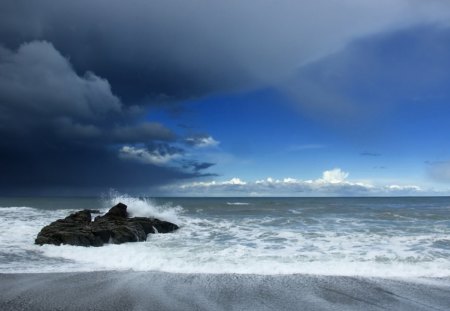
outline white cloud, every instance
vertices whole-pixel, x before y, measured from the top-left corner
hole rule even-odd
[[[232,178],[231,180],[227,181],[226,181],[222,184],[231,185],[246,185],[247,183],[238,178]]]
[[[211,136],[192,136],[194,137],[190,137],[186,138],[186,143],[188,143],[190,145],[201,148],[217,146],[220,142],[216,140]]]
[[[418,195],[425,192],[421,187],[414,185],[402,185],[394,184],[376,185],[369,182],[365,182],[348,180],[349,173],[344,171],[339,168],[324,171],[321,178],[310,180],[303,180],[290,177],[280,179],[276,179],[269,177],[265,179],[253,181],[244,181],[239,178],[233,178],[227,181],[196,182],[179,185],[166,186],[161,191],[175,195],[183,195],[222,196],[299,196],[362,196],[405,195]]]
[[[349,175],[349,173],[345,172],[338,168],[336,168],[331,170],[325,171],[324,170],[323,175],[321,180],[325,183],[329,183],[333,184],[340,183],[344,182],[345,180]]]
[[[419,191],[423,190],[418,186],[414,185],[397,185],[393,184],[395,185],[390,185],[386,186],[387,189],[393,191]]]
[[[157,149],[150,151],[144,148],[139,148],[131,146],[123,146],[119,151],[119,157],[123,159],[133,160],[136,161],[147,164],[162,165],[167,163],[179,157],[181,155],[176,153],[170,154],[171,153],[162,152]]]
[[[184,185],[179,186],[179,188],[185,190],[187,189],[216,188],[224,186],[243,186],[247,184],[248,183],[243,181],[239,178],[233,178],[227,181],[218,182],[214,181],[206,182],[195,182],[187,184],[182,184]]]

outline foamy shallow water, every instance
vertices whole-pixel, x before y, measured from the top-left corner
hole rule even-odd
[[[135,198],[117,194],[102,200],[94,200],[91,207],[105,210],[119,201],[127,204],[132,216],[151,216],[177,223],[181,228],[175,233],[149,235],[147,242],[107,245],[101,248],[68,246],[34,245],[34,239],[41,228],[52,221],[67,216],[77,204],[76,199],[70,199],[70,208],[59,209],[46,202],[33,205],[33,200],[27,202],[29,206],[8,206],[0,200],[0,273],[27,272],[67,272],[113,270],[158,271],[180,273],[292,274],[297,273],[327,275],[392,277],[450,277],[450,199],[443,198],[327,199],[159,199],[155,200]]]

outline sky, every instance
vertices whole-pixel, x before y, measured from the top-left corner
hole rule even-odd
[[[361,196],[450,195],[450,2],[446,0],[289,0],[209,1],[115,0],[43,1],[2,0],[0,6],[0,195],[99,195],[111,189],[132,194],[155,196]]]

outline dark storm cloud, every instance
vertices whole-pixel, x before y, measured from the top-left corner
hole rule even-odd
[[[189,168],[197,172],[203,170],[205,170],[215,165],[215,163],[206,162],[190,161],[185,161],[183,165],[183,167],[188,169]]]
[[[46,129],[61,137],[101,138],[110,140],[114,142],[128,142],[132,143],[145,142],[149,140],[175,140],[175,134],[159,123],[142,121],[137,124],[133,117],[132,108],[124,107],[119,98],[113,94],[109,82],[91,72],[87,72],[82,75],[78,75],[71,66],[70,62],[59,53],[51,43],[34,41],[22,45],[15,51],[0,47],[0,130],[24,134],[28,133],[32,135],[38,130]]]
[[[127,126],[119,127],[113,130],[112,134],[117,142],[128,143],[137,143],[149,141],[154,140],[165,140],[170,141],[175,139],[175,134],[171,131],[162,125],[158,123],[152,122],[153,123],[148,122],[132,126]]]
[[[2,125],[8,124],[15,114],[21,115],[22,121],[33,122],[42,118],[49,118],[64,116],[72,116],[82,120],[90,121],[104,116],[109,113],[116,113],[121,111],[121,102],[111,91],[109,82],[88,71],[82,77],[76,74],[68,61],[48,42],[34,42],[21,44],[16,52],[0,47],[0,100],[2,112],[1,117]]]
[[[434,6],[425,6],[418,0],[381,0],[376,2],[352,0],[336,1],[323,0],[283,1],[194,1],[136,0],[132,2],[114,0],[42,1],[4,0],[0,5],[0,40],[10,48],[15,48],[24,42],[36,40],[49,40],[65,56],[69,57],[77,72],[91,71],[108,80],[115,92],[126,102],[151,100],[156,102],[189,98],[217,92],[232,90],[278,82],[294,72],[299,66],[340,49],[354,38],[402,27],[421,22],[438,22],[447,18],[449,5],[444,1],[434,1]]]
[[[197,162],[195,163],[192,164],[192,165],[195,171],[198,171],[207,169],[215,165],[215,163],[205,162],[200,162],[202,163]]]
[[[19,191],[34,193],[47,192],[51,189],[60,188],[84,191],[91,194],[106,190],[110,187],[121,189],[128,189],[136,187],[147,187],[164,184],[181,179],[194,177],[192,173],[186,173],[177,168],[143,164],[138,162],[118,160],[116,152],[111,152],[104,148],[82,147],[71,145],[58,145],[42,147],[37,150],[24,147],[9,153],[2,152],[0,156],[2,177],[0,183],[2,194],[9,194]]]
[[[164,184],[171,181],[188,178],[203,176],[199,171],[187,172],[180,166],[163,166],[156,162],[128,161],[122,159],[123,152],[116,144],[147,144],[147,149],[154,155],[160,155],[163,160],[167,155],[182,154],[182,150],[159,141],[172,142],[176,141],[176,134],[157,122],[137,121],[131,108],[125,107],[118,97],[114,95],[108,81],[90,72],[80,75],[75,72],[70,62],[57,51],[52,44],[47,42],[35,41],[20,45],[16,51],[0,47],[0,168],[2,193],[48,193],[52,189],[66,189],[70,192],[83,193],[97,193],[110,187],[125,189]]]
[[[107,79],[113,86],[116,93],[127,102],[139,102],[147,100],[155,102],[165,102],[202,95],[208,92],[238,86],[244,78],[244,71],[239,72],[241,77],[231,76],[226,64],[230,65],[234,60],[227,57],[226,52],[206,41],[202,33],[211,31],[195,24],[200,13],[184,11],[176,5],[187,6],[180,3],[137,1],[131,4],[120,1],[92,1],[66,2],[44,1],[40,3],[24,3],[20,1],[14,3],[4,3],[2,9],[0,39],[10,47],[15,47],[22,43],[38,39],[51,41],[63,55],[69,57],[78,72],[92,71]]]

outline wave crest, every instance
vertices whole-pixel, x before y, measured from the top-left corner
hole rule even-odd
[[[122,194],[118,192],[114,191],[110,191],[109,195],[104,197],[103,202],[105,210],[121,202],[127,206],[127,210],[131,217],[152,217],[171,222],[176,223],[181,223],[180,215],[184,209],[180,206],[173,206],[170,204],[157,204],[154,200],[150,198],[138,197],[134,197],[127,194]]]

